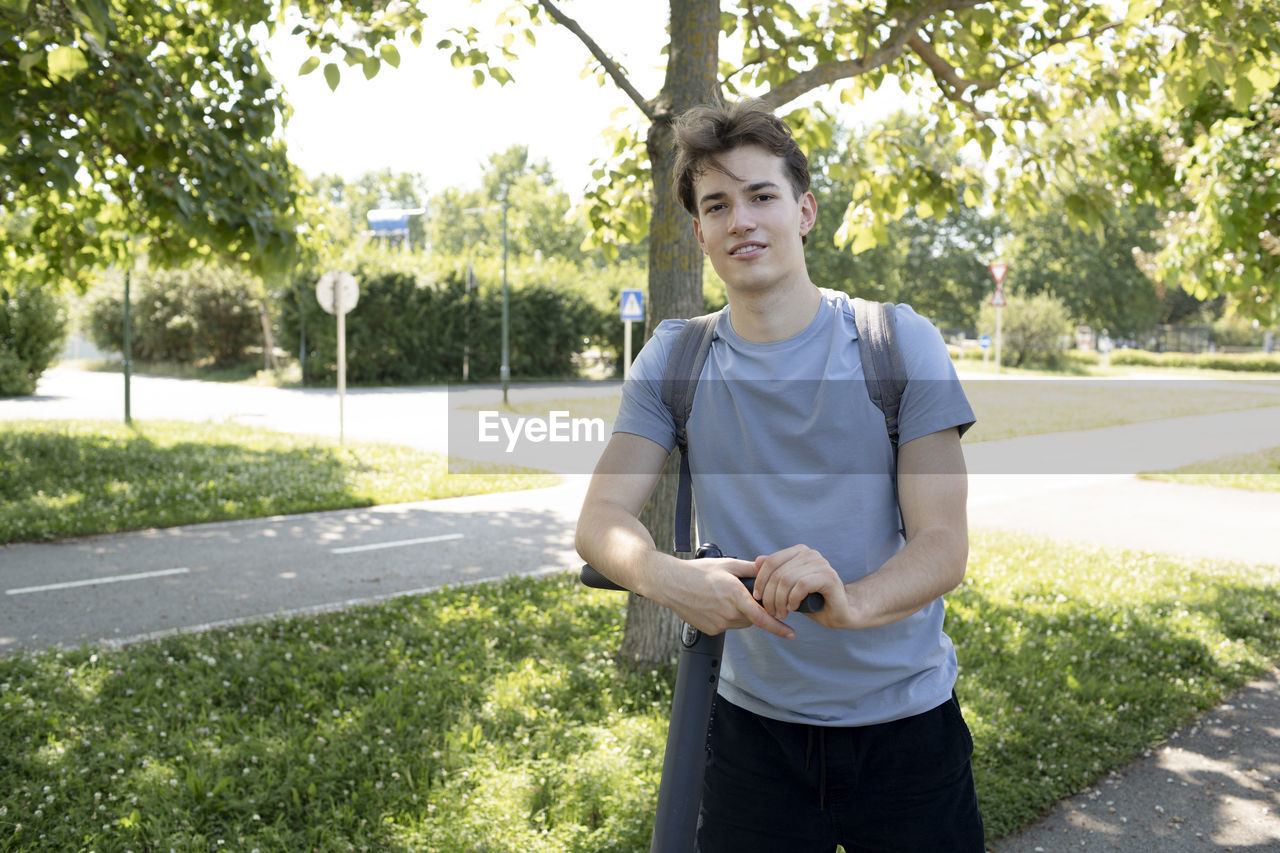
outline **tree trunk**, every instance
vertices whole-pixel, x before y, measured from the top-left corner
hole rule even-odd
[[[279,366],[275,351],[274,341],[271,328],[271,324],[265,301],[259,301],[258,306],[263,333],[264,365],[264,370],[277,370]]]
[[[645,670],[674,664],[677,656],[680,621],[674,612],[638,595],[629,594],[625,630],[619,654],[619,664],[630,670]],[[673,519],[679,455],[676,451],[669,458],[662,475],[640,516],[652,534],[659,548],[670,548],[672,543]]]
[[[702,255],[687,215],[671,190],[674,156],[672,121],[689,107],[721,99],[717,68],[720,19],[719,0],[671,0],[671,36],[665,85],[655,102],[655,117],[648,131],[647,146],[653,180],[648,278],[649,308],[646,321],[646,341],[662,319],[690,317],[702,313]],[[667,665],[676,659],[679,621],[670,611],[632,594],[628,601],[627,623],[620,655],[623,665],[640,669]],[[640,517],[660,548],[671,548],[677,467],[674,454]]]

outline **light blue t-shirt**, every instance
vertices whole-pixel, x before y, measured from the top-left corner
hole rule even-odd
[[[762,345],[736,335],[727,312],[721,314],[687,427],[699,540],[717,544],[725,554],[750,560],[800,543],[820,551],[847,584],[876,570],[903,546],[893,486],[893,455],[882,413],[868,395],[862,371],[851,299],[844,293],[823,289],[820,309],[806,329],[790,339]],[[767,717],[794,722],[838,726],[869,725],[913,716],[948,700],[958,671],[953,645],[943,632],[944,606],[941,597],[911,616],[886,626],[858,631],[831,630],[798,613],[787,618],[797,635],[788,641],[755,627],[728,632],[719,691],[732,703]],[[969,427],[975,420],[938,331],[906,305],[895,307],[897,334],[909,378],[899,416],[899,446],[942,429]],[[670,450],[675,446],[674,423],[661,398],[661,381],[672,342],[686,321],[672,320],[661,323],[632,366],[613,431],[643,436]]]

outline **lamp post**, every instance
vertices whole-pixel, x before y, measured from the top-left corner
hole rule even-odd
[[[124,422],[126,426],[132,426],[131,409],[131,368],[132,364],[131,355],[132,346],[131,337],[130,282],[132,263],[125,271],[123,301],[123,338],[122,343],[123,359],[122,363],[124,383]]]
[[[500,378],[502,385],[504,406],[508,401],[508,392],[510,377],[509,342],[509,328],[510,324],[509,307],[509,292],[507,268],[508,254],[508,215],[509,205],[507,192],[504,188],[503,199],[503,283]]]
[[[509,187],[503,186],[501,197],[501,205],[503,217],[502,235],[503,257],[501,338],[501,356],[500,377],[503,393],[503,403],[507,405],[510,378],[509,341],[510,313],[509,308],[508,261],[508,231]],[[497,205],[464,209],[464,214],[476,214],[495,209]]]

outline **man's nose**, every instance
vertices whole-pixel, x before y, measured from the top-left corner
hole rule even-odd
[[[736,206],[730,211],[729,232],[735,234],[744,234],[749,233],[755,229],[754,219],[749,208],[741,206]]]

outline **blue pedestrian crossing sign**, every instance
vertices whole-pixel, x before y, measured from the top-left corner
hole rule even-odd
[[[641,289],[625,288],[621,292],[621,320],[625,322],[632,321],[644,322],[644,298]]]

